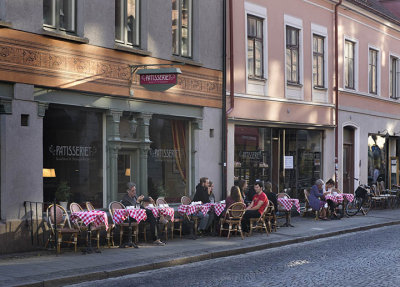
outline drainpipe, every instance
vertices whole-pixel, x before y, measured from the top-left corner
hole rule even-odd
[[[338,70],[338,8],[342,3],[343,0],[339,0],[339,1],[335,6],[335,186],[337,189],[338,185],[338,128],[339,130],[338,121],[338,101],[339,97],[338,95],[339,91]]]
[[[234,66],[233,43],[233,1],[229,0],[229,34],[230,40],[229,38],[230,59],[229,64],[230,62],[230,108],[226,112],[226,99],[225,101],[225,139],[224,153],[225,153],[224,157],[225,161],[223,162],[224,174],[224,184],[225,188],[223,188],[222,193],[224,199],[227,193],[227,149],[228,119],[228,115],[233,111],[234,107]],[[225,100],[226,98],[226,93],[222,95]],[[226,7],[226,2],[225,5]]]
[[[227,150],[226,152],[227,146],[226,142],[227,136],[227,122],[226,117],[227,119],[226,110],[226,0],[223,0],[223,21],[222,52],[222,109],[221,111],[222,119],[221,123],[222,125],[222,149],[221,158],[222,166],[221,164],[222,170],[221,168],[222,177],[221,175],[222,181],[222,199],[226,198],[227,183],[226,176],[226,160]]]

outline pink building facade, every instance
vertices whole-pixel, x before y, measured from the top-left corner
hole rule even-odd
[[[378,15],[352,1],[345,1],[338,7],[338,60],[339,100],[337,105],[335,91],[335,6],[339,1],[314,0],[252,1],[234,0],[233,5],[233,51],[231,55],[228,44],[227,77],[228,128],[227,137],[227,172],[228,188],[236,180],[245,179],[251,184],[257,179],[271,181],[275,192],[285,191],[295,197],[304,198],[303,189],[311,186],[316,179],[337,178],[339,187],[346,192],[352,192],[359,179],[364,183],[373,181],[373,164],[378,165],[382,174],[390,170],[390,159],[398,154],[396,131],[400,134],[399,109],[397,97],[397,87],[390,78],[393,73],[392,64],[396,69],[400,46],[398,31],[399,27],[394,19]],[[230,106],[230,82],[229,67],[233,63],[233,84],[234,106]],[[390,94],[390,85],[395,86],[394,95]],[[336,122],[338,137],[335,145],[335,132]],[[334,114],[338,105],[338,121]],[[353,87],[349,86],[349,79],[353,81]],[[356,45],[348,47],[351,40]],[[339,157],[336,164],[335,151]]]

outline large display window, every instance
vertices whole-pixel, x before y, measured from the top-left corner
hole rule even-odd
[[[188,194],[187,184],[188,160],[188,138],[187,134],[188,128],[188,121],[166,118],[154,115],[150,123],[150,137],[151,143],[148,155],[148,189],[149,195],[155,199],[159,197],[164,197],[169,202],[180,202],[181,196]]]
[[[377,180],[380,175],[384,178],[384,181],[386,181],[387,167],[387,144],[388,138],[379,135],[371,134],[368,137],[368,185],[376,184]]]
[[[102,112],[93,110],[50,104],[43,120],[43,144],[44,190],[44,201],[49,202],[54,200],[55,195],[60,196],[57,200],[62,202],[61,193],[56,193],[57,190],[64,188],[69,196],[68,201],[82,203],[89,201],[93,203],[95,207],[102,207],[103,203],[103,161],[102,126],[103,121]]]

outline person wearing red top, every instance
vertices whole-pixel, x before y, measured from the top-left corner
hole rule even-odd
[[[247,233],[249,232],[250,218],[257,218],[261,215],[268,204],[268,199],[266,195],[263,191],[263,182],[259,181],[256,181],[254,185],[254,189],[256,193],[253,197],[253,199],[249,206],[246,209],[246,211],[242,219],[242,230]]]

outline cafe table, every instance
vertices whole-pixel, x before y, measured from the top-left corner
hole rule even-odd
[[[286,222],[281,226],[291,227],[295,227],[291,224],[291,210],[293,206],[295,206],[298,213],[300,214],[300,206],[299,201],[298,199],[281,197],[277,199],[279,204],[285,211]]]
[[[128,217],[129,227],[129,232],[128,234],[129,242],[125,243],[120,246],[122,248],[129,247],[133,247],[138,248],[138,247],[132,240],[132,219],[135,219],[138,224],[143,220],[145,221],[147,218],[146,212],[144,209],[132,207],[129,206],[125,209],[115,209],[114,211],[113,220],[116,225],[123,223]]]
[[[167,218],[168,216],[173,223],[174,221],[174,215],[175,211],[172,207],[164,206],[148,206],[145,208],[151,210],[155,218],[159,218],[162,215]]]
[[[95,227],[99,227],[104,225],[107,231],[109,227],[108,222],[108,218],[106,212],[98,210],[93,210],[91,211],[72,212],[70,217],[72,221],[76,222],[80,219],[87,227],[88,225],[88,244],[87,248],[82,252],[87,253],[92,253],[94,250],[96,253],[100,253],[100,252],[97,248],[93,249],[91,245],[91,230],[92,225]]]

